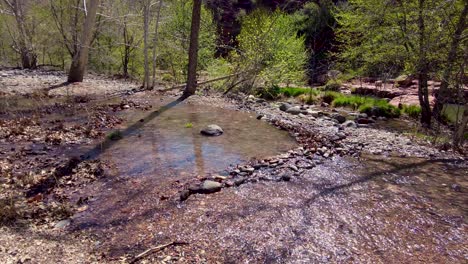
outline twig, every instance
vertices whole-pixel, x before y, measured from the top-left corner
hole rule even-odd
[[[139,254],[128,263],[132,264],[135,263],[145,257],[155,252],[159,251],[163,249],[171,246],[188,245],[188,243],[186,242],[181,242],[175,241],[170,243],[161,245],[151,248],[150,248]]]

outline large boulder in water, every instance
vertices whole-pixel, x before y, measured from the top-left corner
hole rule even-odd
[[[223,130],[220,126],[214,124],[210,124],[212,125],[209,125],[205,128],[200,131],[201,134],[208,136],[218,136],[222,135],[224,131]]]

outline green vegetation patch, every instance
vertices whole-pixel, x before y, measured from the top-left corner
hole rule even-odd
[[[416,119],[421,115],[421,111],[422,111],[420,106],[414,105],[403,105],[403,112],[407,114],[409,116]]]
[[[327,92],[324,96],[328,96],[327,100],[330,101],[333,97],[332,105],[336,107],[350,107],[354,109],[358,109],[362,113],[366,113],[370,115],[380,116],[387,117],[399,117],[401,113],[400,109],[392,105],[387,101],[383,99],[378,99],[370,97],[358,96],[353,95],[349,96],[334,92]]]
[[[285,88],[280,88],[280,93],[285,96],[288,97],[296,97],[305,94],[311,94],[315,96],[319,95],[320,93],[318,90],[310,88],[294,87],[283,87]]]

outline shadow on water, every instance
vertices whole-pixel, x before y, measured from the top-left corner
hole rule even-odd
[[[55,186],[60,178],[68,175],[73,172],[73,169],[77,167],[83,161],[96,159],[103,153],[112,146],[118,142],[108,137],[104,141],[98,144],[84,154],[79,157],[81,158],[72,157],[69,162],[57,170],[55,174],[51,175],[49,178],[42,180],[39,184],[34,186],[29,189],[27,193],[27,197],[31,197],[36,195],[40,193],[47,192]],[[184,98],[179,98],[163,106],[157,110],[150,113],[143,119],[134,123],[121,132],[122,137],[128,136],[133,132],[139,129],[152,120],[171,108],[175,106],[184,100]]]

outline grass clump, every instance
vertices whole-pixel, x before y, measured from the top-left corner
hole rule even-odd
[[[333,96],[334,98],[332,101],[333,106],[338,107],[350,107],[354,109],[358,109],[362,113],[366,113],[369,115],[387,117],[399,117],[401,113],[400,109],[390,104],[384,99],[378,99],[370,97],[358,96],[347,96],[342,94],[338,95],[329,92],[330,96],[329,101]]]
[[[310,88],[292,87],[283,87],[285,88],[280,88],[280,93],[285,96],[288,97],[297,97],[301,95],[307,94],[318,95],[319,93],[319,91]]]
[[[308,104],[313,104],[317,102],[318,101],[317,96],[316,96],[312,93],[308,93],[310,94],[303,94],[297,97],[297,99],[303,103]]]
[[[192,128],[193,126],[193,124],[189,122],[190,123],[187,123],[183,126],[186,128]]]
[[[403,105],[403,112],[405,113],[412,118],[418,119],[421,114],[421,110],[422,111],[420,106],[414,105]]]

